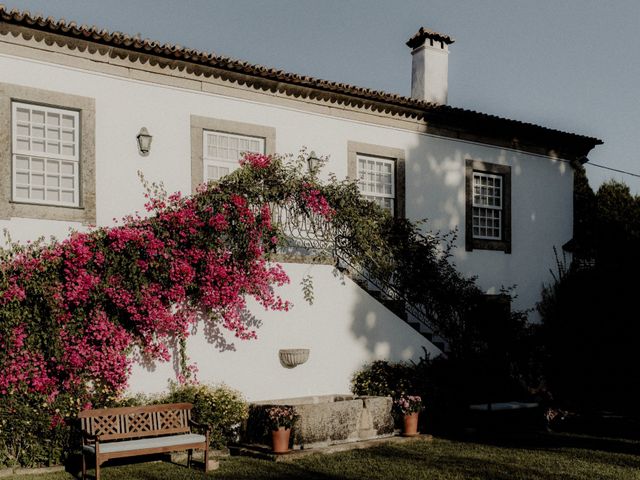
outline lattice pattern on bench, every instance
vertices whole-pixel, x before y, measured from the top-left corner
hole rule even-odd
[[[93,455],[95,460],[95,479],[100,480],[100,464],[112,458],[120,458],[130,456],[184,450],[188,451],[188,464],[190,464],[192,451],[198,449],[204,450],[205,473],[208,469],[208,459],[209,431],[207,427],[191,421],[191,410],[194,406],[189,403],[157,405],[89,410],[81,412],[78,416],[81,420],[83,433],[82,468],[82,478],[86,479],[87,455]],[[121,440],[132,439],[142,437],[158,437],[163,442],[154,444],[151,440],[146,446],[133,449],[115,449],[107,450],[104,445],[140,443],[141,442],[117,442]],[[204,430],[206,435],[191,434],[191,426]],[[105,451],[100,450],[102,444]]]
[[[82,428],[92,435],[100,435],[103,440],[111,440],[140,437],[153,436],[160,434],[186,433],[190,431],[188,423],[191,411],[191,404],[167,404],[158,406],[136,407],[129,407],[91,410],[83,412],[79,415],[82,421]]]

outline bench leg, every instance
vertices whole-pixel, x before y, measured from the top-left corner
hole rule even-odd
[[[204,469],[205,473],[208,472],[209,464],[209,447],[208,442],[207,444],[204,451]]]
[[[100,480],[100,464],[97,460],[97,458],[96,457],[95,474],[95,480]]]
[[[86,457],[84,451],[82,454],[82,480],[86,480]]]
[[[188,449],[187,460],[187,468],[189,468],[191,467],[191,463],[192,459],[193,449]]]

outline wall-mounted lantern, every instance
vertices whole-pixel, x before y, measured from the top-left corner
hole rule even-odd
[[[153,137],[149,133],[146,127],[142,127],[137,135],[137,140],[139,152],[141,156],[148,156],[150,151],[151,142]]]
[[[314,173],[318,171],[323,162],[323,160],[317,157],[315,152],[311,151],[308,158],[307,157],[308,170],[310,173]]]

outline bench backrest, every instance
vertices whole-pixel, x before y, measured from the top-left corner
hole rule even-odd
[[[92,435],[100,435],[102,440],[113,440],[137,437],[156,436],[162,434],[174,434],[190,432],[189,422],[193,405],[189,403],[177,403],[132,407],[108,408],[81,411],[78,416],[81,420],[81,428]]]

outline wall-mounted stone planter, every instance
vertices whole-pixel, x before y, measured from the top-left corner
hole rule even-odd
[[[279,352],[280,363],[286,368],[293,368],[304,363],[308,360],[310,351],[309,349],[280,349]]]

